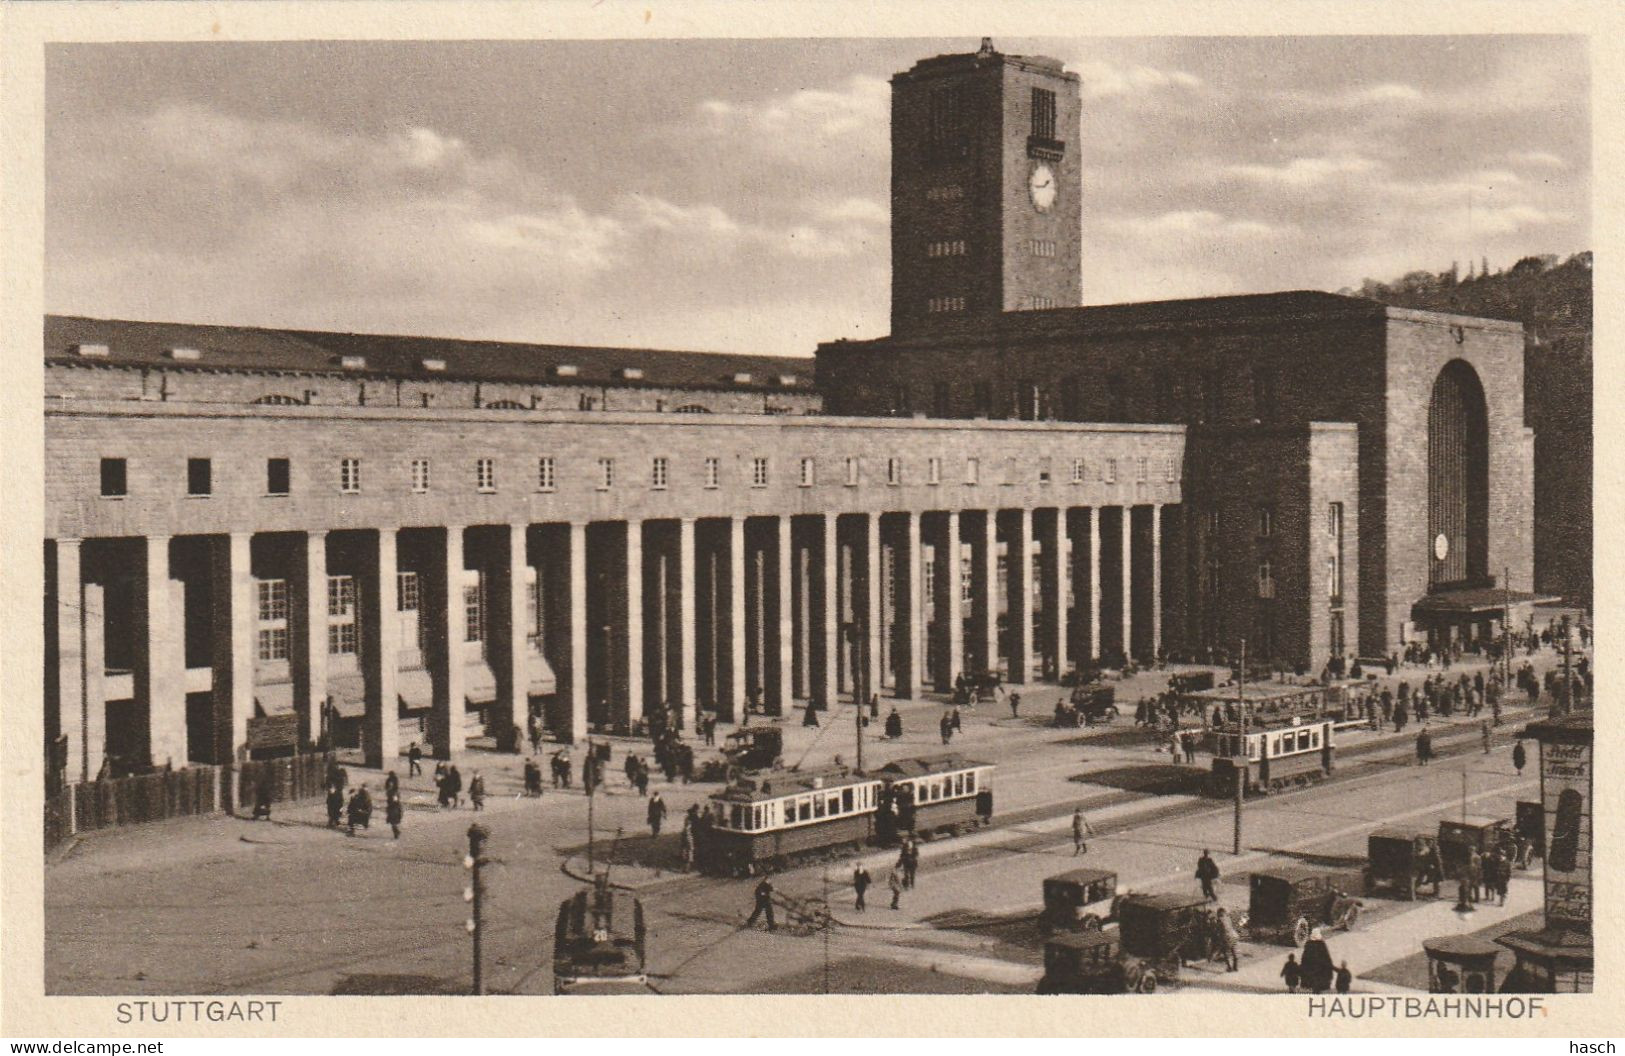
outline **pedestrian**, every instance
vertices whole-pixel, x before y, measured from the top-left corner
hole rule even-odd
[[[1483,754],[1490,754],[1491,750],[1491,735],[1489,723],[1481,720],[1480,729]]]
[[[1484,862],[1476,848],[1469,847],[1467,852],[1466,869],[1468,878],[1470,901],[1475,904],[1484,900]]]
[[[1301,968],[1297,961],[1295,954],[1289,953],[1285,963],[1280,973],[1280,977],[1284,980],[1289,993],[1297,994],[1301,979]]]
[[[1352,974],[1345,959],[1336,970],[1335,979],[1335,992],[1340,995],[1345,995],[1350,992],[1352,981]]]
[[[1177,729],[1170,733],[1169,738],[1168,748],[1172,761],[1177,765],[1181,762],[1182,748],[1181,739],[1179,731]]]
[[[448,767],[446,777],[446,788],[451,805],[455,808],[461,808],[463,785],[461,774],[456,766],[453,764]]]
[[[891,894],[890,908],[894,910],[900,909],[900,899],[904,884],[903,880],[898,869],[894,868],[888,873],[888,884]]]
[[[1202,893],[1208,901],[1218,901],[1214,885],[1220,877],[1220,870],[1216,863],[1211,857],[1209,850],[1204,849],[1196,866],[1195,877],[1200,881]]]
[[[958,706],[952,708],[951,715],[951,723],[953,731],[957,734],[962,731],[962,723],[961,716]]]
[[[658,791],[650,797],[647,807],[647,821],[653,837],[658,839],[667,810],[666,806]]]
[[[263,819],[269,821],[271,817],[271,788],[268,780],[263,780],[256,786],[254,804],[252,812],[252,820],[258,820]]]
[[[859,864],[854,870],[853,881],[853,886],[855,894],[855,911],[862,912],[866,911],[866,905],[865,894],[871,882],[871,876],[863,865]]]
[[[476,770],[471,777],[469,788],[469,795],[474,811],[483,811],[486,794],[486,788],[483,776]]]
[[[417,741],[410,743],[408,754],[409,766],[409,776],[419,776],[422,772],[421,761],[423,752]]]
[[[527,758],[523,767],[524,793],[527,798],[540,797],[542,793],[541,776],[539,768],[533,758]]]
[[[1415,744],[1415,753],[1419,765],[1426,766],[1431,760],[1433,756],[1431,737],[1425,725],[1417,734]]]
[[[640,759],[635,778],[636,789],[640,797],[647,797],[650,778],[650,768],[647,761]]]
[[[699,825],[700,812],[698,806],[691,804],[684,816],[681,832],[681,848],[685,871],[691,871],[695,865],[697,832]]]
[[[954,732],[951,717],[946,711],[941,716],[939,722],[939,727],[942,744],[946,746],[950,743]]]
[[[1505,906],[1511,872],[1511,862],[1498,846],[1491,855],[1485,866],[1487,887],[1498,899],[1498,906]]]
[[[920,854],[918,842],[911,834],[904,842],[903,855],[903,863],[905,887],[912,890],[916,885],[917,876],[920,860]]]
[[[769,877],[764,876],[755,888],[754,895],[754,908],[746,923],[745,927],[753,927],[758,919],[765,914],[768,931],[776,931],[776,924],[772,900],[774,888]]]
[[[900,739],[903,735],[903,727],[900,715],[895,705],[889,713],[885,721],[885,734],[888,739]]]
[[[1314,994],[1322,994],[1331,987],[1335,973],[1335,967],[1327,945],[1320,929],[1316,927],[1302,950],[1301,970],[1302,984]]]
[[[639,767],[639,760],[637,754],[628,751],[623,768],[625,774],[629,785],[635,787],[636,783],[636,777]]]
[[[1011,712],[1012,718],[1015,719],[1019,717],[1020,694],[1016,692],[1009,693],[1009,705]]]
[[[389,797],[386,803],[386,820],[390,827],[394,838],[399,840],[403,818],[403,807],[401,799],[397,795]]]
[[[1074,811],[1072,819],[1072,830],[1074,846],[1074,856],[1079,856],[1087,852],[1086,835],[1090,836],[1094,835],[1092,828],[1081,807],[1077,806]]]
[[[328,827],[337,828],[340,824],[341,818],[344,808],[345,800],[342,787],[337,785],[329,785],[326,802],[328,818]]]
[[[1194,765],[1196,761],[1197,739],[1194,732],[1187,730],[1182,735],[1182,740],[1186,763]]]
[[[398,777],[394,771],[390,771],[386,777],[384,788],[386,799],[399,796],[399,781]]]
[[[1516,771],[1520,775],[1527,761],[1526,751],[1521,740],[1514,744],[1511,758]]]
[[[370,815],[372,811],[371,798],[364,783],[352,795],[347,806],[347,822],[350,835],[355,835],[355,829],[358,824],[363,828],[370,828]]]
[[[1221,906],[1217,911],[1216,919],[1222,951],[1227,967],[1227,972],[1236,972],[1239,968],[1238,950],[1240,938],[1239,933],[1225,908]]]

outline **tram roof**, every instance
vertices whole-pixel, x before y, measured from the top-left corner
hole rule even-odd
[[[1271,682],[1245,683],[1239,687],[1233,684],[1182,694],[1187,697],[1209,700],[1215,703],[1235,702],[1239,698],[1247,702],[1269,701],[1317,693],[1324,693],[1327,687],[1319,684],[1287,684]]]
[[[842,769],[802,773],[794,771],[762,771],[746,774],[724,789],[712,795],[711,799],[720,801],[746,803],[762,802],[817,791],[826,791],[875,782],[877,778]]]
[[[879,772],[900,777],[913,778],[974,769],[993,765],[988,763],[974,760],[952,753],[942,755],[894,760],[880,768]]]

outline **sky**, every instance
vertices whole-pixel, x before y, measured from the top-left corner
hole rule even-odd
[[[50,46],[46,82],[46,307],[51,312],[140,319],[529,341],[810,355],[819,341],[883,336],[889,329],[889,75],[935,53],[975,51],[977,39],[772,41],[81,44]],[[1526,255],[1591,249],[1590,73],[1584,39],[1552,36],[997,39],[1001,52],[1059,57],[1081,77],[1083,188],[1083,303],[1094,304],[1291,289],[1337,289],[1486,259],[1497,270]]]

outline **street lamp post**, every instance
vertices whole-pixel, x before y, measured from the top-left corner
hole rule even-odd
[[[464,863],[470,874],[470,886],[464,893],[465,900],[471,903],[471,915],[465,925],[472,937],[472,993],[477,996],[483,994],[482,946],[484,883],[481,869],[487,862],[483,852],[490,833],[485,827],[476,823],[471,825],[467,833],[469,851]]]
[[[1248,756],[1246,744],[1248,716],[1244,690],[1246,674],[1246,641],[1243,637],[1240,644],[1240,663],[1238,669],[1237,687],[1238,723],[1240,731],[1240,765],[1233,767],[1235,777],[1234,798],[1233,853],[1238,856],[1242,853],[1243,811]]]

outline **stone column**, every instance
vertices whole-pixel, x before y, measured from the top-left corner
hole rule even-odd
[[[867,697],[879,695],[883,684],[882,669],[883,648],[882,643],[883,624],[882,607],[884,589],[881,550],[881,519],[879,514],[866,514],[864,518],[865,543],[862,648],[863,690]]]
[[[678,545],[678,592],[679,644],[677,662],[676,704],[681,710],[683,728],[690,730],[695,728],[697,695],[696,684],[695,521],[691,518],[679,519]]]
[[[84,651],[83,684],[84,703],[83,718],[83,780],[93,780],[100,771],[104,760],[106,743],[105,642],[105,602],[103,585],[87,582],[83,587],[83,637]]]
[[[587,671],[588,637],[586,598],[586,522],[574,521],[568,525],[567,564],[569,623],[567,630],[569,666],[568,676],[569,736],[573,743],[582,742],[588,733],[588,686]]]
[[[1121,528],[1122,564],[1122,629],[1123,651],[1126,659],[1132,655],[1132,506],[1124,506],[1122,509]]]
[[[1007,621],[1011,653],[1009,682],[1024,683],[1030,681],[1033,654],[1032,611],[1033,582],[1032,567],[1032,510],[1022,507],[1014,520],[1015,527],[1007,547],[1008,598]]]
[[[978,646],[986,671],[998,671],[1000,663],[998,625],[997,552],[997,509],[983,511],[981,537],[973,543],[973,610]]]
[[[643,525],[641,521],[627,520],[626,525],[626,555],[625,562],[626,592],[624,637],[620,645],[624,660],[627,709],[624,720],[629,726],[639,721],[644,714],[644,692],[643,647],[644,643],[643,596]]]
[[[792,705],[794,665],[793,655],[794,639],[792,570],[793,545],[791,517],[781,516],[777,520],[775,585],[777,589],[777,637],[775,642],[771,633],[767,635],[770,651],[777,653],[777,672],[772,672],[765,695],[770,709],[781,715],[788,713]]]
[[[296,594],[302,604],[298,613],[290,612],[290,625],[298,629],[292,656],[295,666],[295,700],[297,709],[301,709],[300,720],[304,739],[315,745],[320,739],[322,709],[327,700],[328,662],[327,532],[314,530],[305,535],[303,562]]]
[[[1067,594],[1067,512],[1063,507],[1053,510],[1053,517],[1046,517],[1043,523],[1045,529],[1041,543],[1043,554],[1043,581],[1041,587],[1045,612],[1045,635],[1044,650],[1055,679],[1060,680],[1069,670]]]
[[[465,653],[466,621],[463,580],[464,566],[464,527],[456,525],[445,528],[442,566],[437,571],[443,587],[444,607],[436,616],[440,617],[436,635],[441,644],[441,677],[436,679],[430,730],[436,758],[450,758],[463,752],[465,745],[466,697],[466,668]],[[396,625],[394,604],[385,612],[385,619]],[[392,592],[396,581],[392,573],[389,577]]]
[[[88,754],[88,738],[85,727],[88,721],[85,687],[86,637],[80,540],[59,538],[55,541],[56,569],[55,597],[56,605],[57,667],[50,677],[55,678],[60,732],[67,738],[67,755],[63,778],[67,782],[91,780],[94,776]]]
[[[718,692],[718,708],[721,715],[736,721],[742,717],[747,695],[746,636],[747,629],[745,584],[746,550],[745,517],[732,517],[729,522],[728,565],[728,636],[728,654],[725,668],[725,686]]]
[[[491,724],[499,750],[518,750],[523,741],[525,720],[529,712],[529,608],[527,595],[530,585],[528,580],[527,523],[512,523],[495,529],[500,540],[497,565],[493,570],[490,604],[492,626],[488,629],[489,655],[496,683],[496,700],[493,705]],[[519,736],[515,738],[511,730],[519,726]]]
[[[1163,504],[1154,504],[1151,508],[1151,649],[1154,658],[1160,653],[1162,645],[1162,518]]]
[[[896,593],[899,623],[903,629],[898,668],[897,696],[907,699],[914,699],[920,696],[924,676],[921,543],[920,515],[913,510],[901,515],[904,519],[903,558],[898,564],[898,583]]]
[[[1098,661],[1101,655],[1101,610],[1102,594],[1100,561],[1101,547],[1100,524],[1102,507],[1094,507],[1089,512],[1090,523],[1089,550],[1090,662]]]
[[[399,753],[398,742],[399,732],[397,580],[397,528],[379,528],[375,547],[363,597],[358,599],[365,669],[366,705],[362,740],[366,766],[387,770],[396,764]],[[456,533],[460,568],[461,538],[460,529]]]
[[[937,688],[944,692],[950,692],[963,669],[963,620],[961,608],[961,586],[959,516],[957,510],[943,513],[940,529],[933,539],[934,559],[933,608],[936,619],[938,645],[942,658],[940,669],[935,673]]]
[[[254,713],[254,665],[256,654],[256,616],[251,564],[251,534],[236,533],[216,538],[210,552],[212,609],[214,621],[212,658],[213,746],[212,757],[217,764],[236,760],[238,749],[246,744],[248,718]]]
[[[147,703],[151,758],[154,765],[161,767],[167,762],[180,769],[189,762],[184,683],[183,624],[169,572],[169,536],[148,536],[145,540],[145,646],[137,683],[137,694]]]

